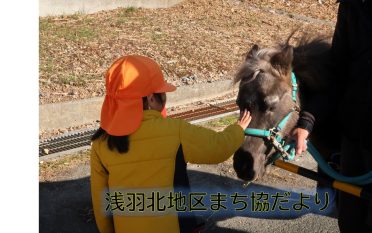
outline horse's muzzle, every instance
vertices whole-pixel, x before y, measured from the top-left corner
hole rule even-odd
[[[241,148],[239,148],[235,153],[233,157],[233,165],[234,169],[237,174],[238,178],[239,178],[245,181],[252,181],[256,179],[258,175],[258,174],[254,169],[254,161],[252,156],[249,152],[245,151]]]

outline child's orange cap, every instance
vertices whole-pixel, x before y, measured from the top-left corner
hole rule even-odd
[[[165,81],[161,70],[158,64],[150,58],[137,55],[129,55],[121,58],[114,62],[112,66],[108,70],[105,77],[106,79],[106,94],[101,112],[101,126],[109,135],[118,136],[130,135],[138,129],[141,123],[143,116],[143,106],[142,97],[155,93],[171,92],[176,90],[176,87],[170,84]]]

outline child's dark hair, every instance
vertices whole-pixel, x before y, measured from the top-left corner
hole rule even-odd
[[[128,152],[129,148],[129,137],[128,135],[118,136],[109,135],[105,130],[100,127],[94,134],[91,139],[91,141],[93,141],[99,138],[107,139],[107,144],[109,149],[112,151],[116,149],[119,153],[124,153]],[[164,105],[161,95],[161,93],[154,93],[154,96],[157,101],[163,103]],[[143,102],[143,109],[146,110],[148,109],[148,104],[147,99],[148,98],[144,97],[142,98]]]
[[[109,135],[105,130],[100,127],[94,134],[91,139],[93,141],[101,137],[103,137],[103,139],[106,139],[107,137],[107,144],[109,149],[112,150],[116,149],[119,153],[124,153],[128,152],[129,148],[129,137],[128,135],[122,136],[117,136]]]

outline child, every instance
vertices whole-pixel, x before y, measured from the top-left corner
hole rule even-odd
[[[249,112],[245,111],[237,123],[229,126],[222,132],[218,132],[190,124],[180,119],[165,118],[166,92],[171,92],[177,90],[174,86],[165,82],[160,68],[152,59],[142,56],[134,55],[120,58],[110,67],[106,75],[106,94],[101,113],[101,128],[92,136],[91,161],[91,188],[93,205],[96,222],[100,232],[117,232],[144,233],[148,232],[163,233],[194,232],[195,222],[192,218],[182,218],[174,214],[135,216],[110,214],[105,208],[107,200],[106,192],[116,189],[150,189],[154,190],[167,188],[171,189],[189,185],[186,172],[186,163],[215,164],[225,161],[235,152],[242,143],[244,138],[244,130],[252,120]]]

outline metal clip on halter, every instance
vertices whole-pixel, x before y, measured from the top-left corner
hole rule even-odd
[[[276,158],[273,162],[278,158],[281,157],[285,160],[293,160],[295,155],[295,151],[292,144],[284,144],[284,140],[278,140],[276,136],[275,138],[274,136],[270,138],[270,141],[277,152],[280,156]]]

